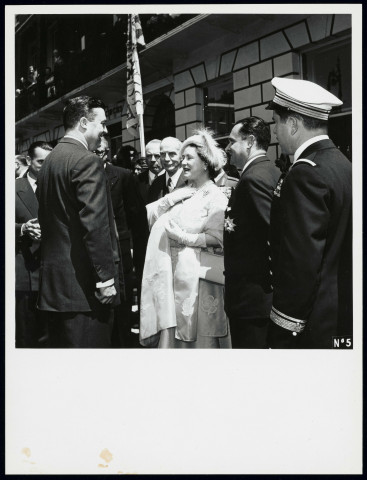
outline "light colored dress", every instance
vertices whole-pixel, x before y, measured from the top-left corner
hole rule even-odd
[[[224,312],[223,285],[200,279],[200,247],[188,247],[168,238],[165,226],[172,219],[187,233],[206,233],[218,239],[218,245],[222,246],[224,215],[228,199],[213,182],[209,181],[196,191],[193,196],[184,201],[169,207],[164,198],[147,206],[149,222],[151,229],[146,255],[142,284],[140,319],[140,344],[147,346],[157,345],[161,331],[175,326],[175,348],[230,348],[231,344],[227,317]],[[209,246],[206,250],[213,251]]]

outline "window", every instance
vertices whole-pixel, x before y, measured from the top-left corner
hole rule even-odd
[[[232,78],[224,77],[226,78],[219,79],[212,83],[208,84],[203,87],[204,101],[204,122],[205,126],[213,130],[217,139],[220,139],[228,136],[235,122],[234,119],[234,105],[233,82]]]
[[[352,114],[351,110],[352,102],[351,69],[351,42],[349,38],[345,40],[307,51],[303,53],[303,78],[314,82],[325,88],[343,101],[343,105],[332,110],[329,119],[329,135],[337,147],[351,160],[352,132]]]

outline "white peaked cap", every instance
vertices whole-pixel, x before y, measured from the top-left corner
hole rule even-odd
[[[310,81],[294,79],[274,77],[271,83],[276,88],[275,96],[271,103],[273,103],[298,113],[323,120],[327,120],[330,112],[332,108],[343,104],[343,102],[334,95],[319,85]],[[269,105],[268,109],[273,109],[274,106]]]

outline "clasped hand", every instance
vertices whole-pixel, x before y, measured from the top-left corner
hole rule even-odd
[[[103,304],[108,304],[112,303],[113,300],[117,293],[115,288],[114,285],[110,285],[112,286],[102,287],[96,290],[95,295],[98,300]]]
[[[177,189],[170,193],[165,196],[169,201],[172,205],[189,198],[194,194],[196,190],[193,188],[187,187],[183,187],[185,188],[181,188]]]
[[[25,223],[23,229],[23,234],[27,234],[32,240],[40,240],[41,238],[41,231],[39,223],[37,218],[34,218]]]
[[[170,220],[166,223],[165,228],[166,230],[169,238],[178,242],[179,243],[183,243],[183,237],[185,232],[172,220]]]

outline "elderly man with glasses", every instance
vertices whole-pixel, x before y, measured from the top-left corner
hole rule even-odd
[[[160,150],[161,140],[154,139],[146,144],[146,162],[148,169],[141,172],[138,176],[140,192],[146,205],[148,202],[148,198],[150,187],[159,174],[160,175],[165,174],[161,164],[160,157]]]
[[[179,139],[172,137],[165,137],[160,144],[160,161],[165,171],[165,175],[161,175],[155,179],[150,188],[148,194],[148,203],[152,203],[167,194],[178,188],[185,186],[185,179],[181,165],[182,160],[179,155],[182,143]]]

